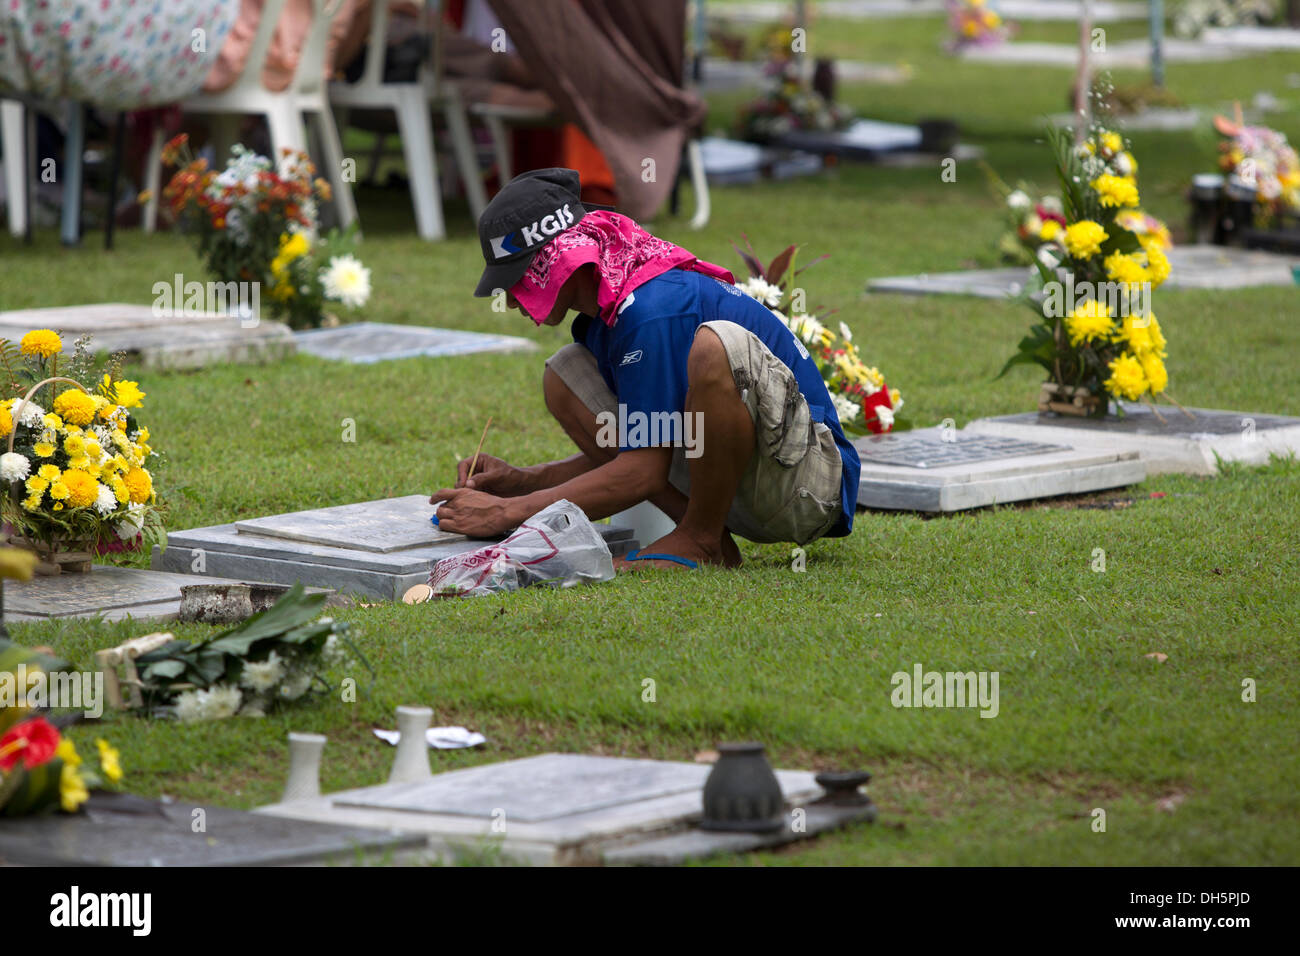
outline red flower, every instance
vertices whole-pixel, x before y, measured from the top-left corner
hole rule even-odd
[[[1056,221],[1062,226],[1068,225],[1066,220],[1062,214],[1047,210],[1042,205],[1036,205],[1035,210],[1039,218],[1044,221],[1049,220]]]
[[[58,731],[43,718],[37,717],[18,723],[0,738],[0,770],[9,771],[20,759],[25,768],[30,770],[47,762],[53,758],[60,739]]]
[[[869,430],[875,434],[882,434],[889,431],[892,426],[888,427],[883,426],[874,410],[879,407],[892,408],[888,386],[883,385],[878,391],[864,399],[862,403],[864,420]]]

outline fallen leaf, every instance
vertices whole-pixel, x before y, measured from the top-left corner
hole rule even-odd
[[[1160,663],[1164,662],[1169,658],[1166,654],[1159,652],[1153,652],[1143,655],[1146,659],[1152,659]]]
[[[715,763],[719,758],[719,752],[715,750],[706,750],[695,753],[694,762],[698,763],[711,764]]]

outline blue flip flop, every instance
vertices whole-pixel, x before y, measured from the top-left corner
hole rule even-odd
[[[625,559],[627,562],[646,560],[663,560],[673,562],[693,570],[698,569],[699,566],[697,562],[679,556],[668,554],[645,554],[637,550],[627,555]]]

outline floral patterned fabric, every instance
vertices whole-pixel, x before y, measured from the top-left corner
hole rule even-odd
[[[11,90],[49,99],[69,99],[109,109],[136,109],[176,101],[198,91],[238,13],[239,0],[0,0],[0,93]]]

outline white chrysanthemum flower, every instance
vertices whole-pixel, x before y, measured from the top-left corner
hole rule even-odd
[[[1123,176],[1129,176],[1133,171],[1132,162],[1126,153],[1120,153],[1113,158],[1112,163],[1118,175]]]
[[[117,510],[119,506],[113,490],[102,483],[98,483],[97,497],[94,506],[97,512],[102,516],[107,516]]]
[[[831,393],[831,398],[841,425],[851,424],[860,412],[860,406],[851,400],[837,393]]]
[[[10,452],[0,455],[0,479],[7,482],[23,481],[31,474],[31,464],[28,458],[20,453]]]
[[[810,315],[792,317],[790,326],[793,331],[802,338],[805,343],[811,343],[815,338],[819,338],[825,327],[814,317]]]
[[[1037,251],[1036,255],[1039,261],[1049,269],[1055,269],[1062,262],[1062,257],[1055,247],[1048,245],[1044,245]]]
[[[894,424],[894,412],[892,409],[882,405],[876,407],[875,411],[879,422],[882,427],[888,429]]]
[[[330,299],[339,301],[348,308],[356,308],[362,306],[367,302],[371,292],[370,277],[370,270],[352,255],[348,254],[331,258],[328,264],[321,272],[321,278],[326,297]]]
[[[1007,196],[1007,205],[1013,209],[1025,209],[1029,207],[1031,203],[1030,197],[1026,193],[1021,190],[1016,190]]]
[[[1044,210],[1060,214],[1063,213],[1063,206],[1059,197],[1053,196],[1048,196],[1043,198],[1040,204]]]
[[[841,321],[839,324],[840,332],[841,337],[846,344],[852,342],[852,330],[847,325],[847,324]]]
[[[128,512],[118,524],[115,529],[119,537],[125,540],[131,539],[141,533],[143,526],[145,505],[131,502],[128,506]]]
[[[19,421],[20,424],[31,427],[36,427],[42,425],[46,413],[40,406],[32,402],[27,402],[23,407]]]
[[[281,697],[288,700],[295,700],[303,696],[311,686],[312,674],[305,670],[300,670],[290,675],[281,686],[279,692]]]
[[[768,282],[763,278],[755,276],[749,278],[738,286],[743,292],[770,307],[774,307],[780,304],[783,293],[779,287]]]
[[[242,694],[238,687],[226,685],[218,685],[208,689],[207,712],[208,719],[224,719],[232,716],[238,712],[242,698]]]
[[[286,664],[273,650],[265,661],[257,662],[248,661],[244,663],[240,679],[240,684],[259,692],[269,690],[278,684],[284,677],[286,670]]]
[[[186,723],[196,722],[206,719],[207,701],[206,692],[198,690],[188,690],[178,696],[175,703],[176,713],[179,720]]]
[[[331,634],[322,647],[321,654],[321,661],[328,668],[346,667],[350,663],[347,652],[340,638],[336,634]]]

